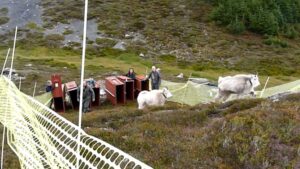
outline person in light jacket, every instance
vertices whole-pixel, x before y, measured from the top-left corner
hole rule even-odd
[[[95,101],[95,94],[93,89],[84,81],[83,86],[83,105],[82,110],[83,108],[82,112],[85,113],[89,112],[90,110],[91,101]],[[79,103],[80,99],[80,86],[77,91],[77,100]]]
[[[159,88],[159,86],[161,82],[161,77],[159,72],[157,71],[155,66],[152,66],[152,70],[147,77],[146,80],[150,79],[151,81],[152,90],[158,90]]]

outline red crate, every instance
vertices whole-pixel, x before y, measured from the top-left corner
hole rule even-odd
[[[105,81],[106,92],[107,98],[113,105],[120,104],[125,104],[126,102],[125,87],[124,83],[120,81],[117,77],[111,76],[113,77],[107,77]]]
[[[58,98],[63,97],[63,93],[62,86],[61,76],[57,74],[55,74],[51,76],[52,86],[53,87],[52,90],[52,94],[54,98]]]
[[[134,100],[135,87],[134,86],[134,80],[126,76],[118,76],[118,79],[124,83],[125,85],[126,99],[129,100]]]
[[[55,111],[60,112],[65,112],[65,109],[64,98],[62,85],[61,76],[57,74],[53,74],[51,77],[52,85],[52,90],[53,100]]]
[[[64,86],[64,93],[69,95],[70,96],[71,106],[72,104],[72,109],[78,109],[79,107],[79,102],[77,100],[77,92],[78,88],[76,82],[74,81],[70,81],[72,82],[65,83]]]
[[[135,97],[137,97],[140,92],[145,90],[149,91],[149,80],[145,80],[146,77],[143,75],[137,75],[135,81]]]
[[[100,106],[100,83],[96,82],[94,87],[93,88],[95,95],[95,100],[96,101],[92,102],[92,107],[95,107]]]

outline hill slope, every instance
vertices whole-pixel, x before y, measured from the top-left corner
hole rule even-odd
[[[83,117],[83,124],[87,133],[94,135],[103,139],[142,160],[155,168],[234,168],[252,169],[267,168],[300,168],[299,152],[300,134],[300,108],[298,104],[300,100],[300,95],[295,94],[284,98],[279,102],[274,103],[267,100],[243,100],[230,102],[223,104],[219,104],[201,105],[193,107],[182,107],[178,105],[169,103],[166,107],[151,108],[146,111],[137,111],[134,104],[128,107],[118,107],[114,108],[104,106],[101,110],[95,111]],[[72,121],[76,121],[76,116],[71,117],[66,114]]]

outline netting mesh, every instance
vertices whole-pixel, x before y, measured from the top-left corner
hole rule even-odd
[[[67,169],[72,168],[76,168],[76,161],[80,160],[80,169],[101,168],[127,168],[138,169],[143,168],[147,169],[151,167],[137,160],[131,156],[101,140],[87,134],[82,130],[53,111],[34,99],[20,92],[11,81],[4,77],[0,77],[0,100],[1,104],[0,109],[0,122],[7,128],[8,132],[7,136],[9,145],[17,155],[19,159],[21,167],[25,169],[60,168]],[[79,131],[81,136],[80,145],[80,153],[79,160],[77,157],[77,148],[78,144],[77,139],[78,133]]]
[[[281,85],[268,88],[263,92],[262,97],[267,97],[277,94],[287,92],[300,92],[300,80],[298,80],[296,81],[284,84]],[[260,92],[257,93],[260,94]]]
[[[218,88],[214,86],[210,86],[203,84],[199,84],[189,81],[186,83],[178,83],[166,81],[162,81],[162,87],[167,86],[173,95],[169,100],[174,102],[181,103],[193,106],[198,104],[203,103],[213,102],[215,97],[218,92]],[[299,80],[297,81],[296,81],[281,85],[273,87],[267,88],[263,93],[262,98],[267,98],[267,97],[281,93],[288,92],[300,92],[300,80]],[[232,100],[238,98],[234,95],[229,98],[229,100]],[[256,93],[258,97],[260,96],[261,92],[262,91],[257,91]]]
[[[52,99],[52,93],[50,92],[46,92],[48,93],[45,93],[41,95],[35,96],[34,99],[45,105],[47,105],[49,108],[50,104],[50,103]]]
[[[203,84],[199,84],[189,81],[186,83],[177,83],[166,81],[162,81],[162,86],[167,86],[173,95],[169,100],[170,101],[181,103],[189,105],[195,105],[201,103],[207,103],[213,101],[215,96],[216,95],[218,90],[217,87],[205,85]]]

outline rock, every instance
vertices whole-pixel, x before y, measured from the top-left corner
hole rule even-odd
[[[122,51],[126,50],[125,43],[126,42],[121,41],[119,42],[112,48],[122,50],[124,50]]]
[[[285,98],[289,95],[293,93],[291,92],[282,92],[284,93],[279,93],[268,97],[268,99],[269,99],[274,102],[276,102],[280,101],[280,100]]]
[[[98,128],[103,131],[114,132],[114,129],[110,128]]]
[[[179,78],[183,78],[184,74],[183,76],[183,73],[181,73],[175,77]]]
[[[128,38],[132,38],[133,37],[129,34],[125,34],[125,38],[130,39]]]
[[[118,72],[115,71],[110,74],[113,76],[118,76]]]
[[[139,56],[140,57],[144,58],[146,56],[142,53],[140,53]]]
[[[17,74],[15,69],[12,69],[12,70],[9,68],[5,68],[3,71],[3,75],[9,75],[10,71],[12,71],[12,75],[15,76],[13,75]]]
[[[121,137],[125,140],[129,139],[128,138],[128,136],[126,135]]]
[[[205,78],[190,78],[187,80],[194,82],[194,83],[203,84],[208,84],[209,82],[209,80]]]

